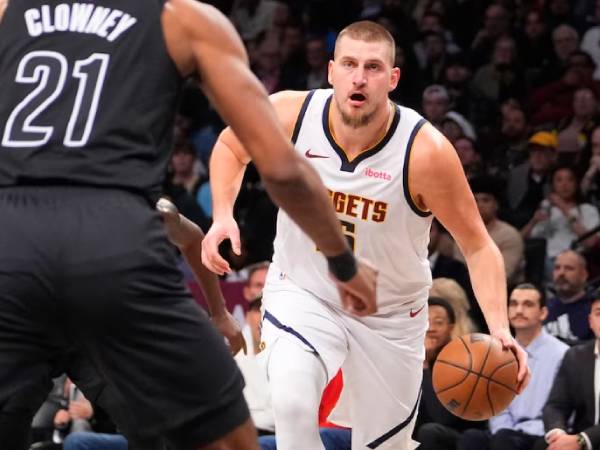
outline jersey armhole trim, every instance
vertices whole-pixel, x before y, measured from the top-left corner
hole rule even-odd
[[[303,102],[297,118],[295,124],[293,132],[291,139],[292,144],[296,144],[303,120],[305,114],[309,104],[312,97],[316,90],[311,90],[305,98]]]
[[[409,138],[406,149],[403,170],[403,189],[405,198],[409,206],[414,213],[421,217],[427,217],[433,214],[429,211],[423,211],[416,205],[410,193],[408,180],[410,156],[414,141],[418,132],[427,121],[424,119],[420,119],[414,127]]]

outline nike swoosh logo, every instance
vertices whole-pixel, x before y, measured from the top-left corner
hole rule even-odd
[[[329,158],[329,156],[321,155],[319,155],[311,153],[311,149],[309,149],[305,152],[305,156],[308,158]]]
[[[415,311],[412,310],[412,307],[409,313],[410,317],[413,318],[416,316],[424,309],[425,305],[422,306],[422,307]]]

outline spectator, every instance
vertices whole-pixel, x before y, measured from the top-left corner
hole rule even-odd
[[[256,75],[262,83],[269,94],[276,92],[282,88],[282,62],[279,44],[275,36],[271,35],[263,39],[258,46],[256,64],[253,68]]]
[[[54,424],[54,418],[58,410],[68,407],[68,401],[64,394],[66,375],[62,375],[53,379],[53,386],[47,398],[36,413],[32,420],[30,431],[30,440],[32,444],[51,441],[55,429]]]
[[[482,322],[483,318],[480,309],[476,306],[472,306],[477,304],[475,299],[469,299],[465,290],[453,278],[433,278],[432,286],[430,290],[430,297],[438,297],[443,299],[449,303],[455,315],[455,321],[451,333],[452,338],[475,332],[482,328],[476,325],[471,317],[474,310],[478,310]]]
[[[542,419],[542,409],[548,397],[554,379],[568,346],[544,331],[542,324],[548,313],[545,303],[545,297],[542,290],[531,284],[525,283],[515,287],[509,297],[508,313],[510,324],[515,331],[515,338],[526,350],[529,356],[529,364],[532,371],[532,379],[523,393],[515,398],[506,409],[490,419],[489,430],[466,430],[460,438],[457,446],[457,450],[529,450],[544,434],[544,425]]]
[[[420,450],[448,450],[453,449],[461,431],[482,425],[476,422],[468,421],[455,416],[442,405],[434,391],[432,381],[432,372],[438,355],[444,346],[450,341],[455,322],[455,314],[450,304],[444,299],[430,296],[428,301],[429,317],[429,326],[425,338],[426,358],[424,362],[422,392],[414,435],[421,444]]]
[[[441,124],[441,130],[448,140],[450,140],[453,144],[459,137],[466,137],[474,141],[475,141],[477,137],[474,128],[468,120],[458,112],[452,111],[448,111],[444,117]]]
[[[591,310],[588,316],[589,327],[593,330],[594,339],[582,345],[569,349],[565,355],[555,380],[547,403],[544,408],[543,415],[546,433],[545,438],[549,445],[543,442],[536,446],[536,450],[548,448],[567,449],[580,449],[593,450],[600,447],[600,433],[598,391],[598,376],[600,369],[599,355],[600,345],[600,292],[597,291],[592,297]]]
[[[524,246],[523,239],[518,230],[508,223],[498,219],[498,213],[501,195],[497,183],[492,179],[482,177],[471,180],[471,188],[475,197],[480,214],[490,236],[496,244],[502,254],[505,264],[508,283],[511,284],[518,282],[522,278],[524,265]],[[455,244],[454,253],[455,258],[464,261],[464,258],[459,248]]]
[[[52,438],[53,442],[58,444],[62,443],[65,437],[70,433],[78,431],[87,431],[91,430],[90,420],[94,412],[92,405],[77,386],[73,384],[69,378],[64,378],[64,389],[63,394],[65,398],[65,407],[57,411],[54,416],[54,425],[55,431]]]
[[[595,68],[594,62],[586,52],[576,51],[567,56],[566,67],[563,71],[560,79],[542,86],[534,91],[529,100],[532,111],[531,121],[532,125],[553,124],[572,113],[573,97],[575,91],[583,86],[592,88],[596,92],[598,92],[598,83],[595,83],[592,78]]]
[[[551,334],[569,343],[574,343],[592,338],[592,334],[587,319],[589,313],[591,300],[590,295],[586,290],[588,275],[585,259],[579,254],[571,250],[565,250],[557,256],[552,274],[555,296],[548,300],[548,315],[545,322],[546,330]]]
[[[520,229],[530,221],[541,202],[551,191],[551,172],[556,156],[556,149],[557,141],[556,134],[550,132],[542,131],[534,134],[529,138],[527,145],[527,160],[509,171],[506,190],[508,203],[508,221],[514,226]]]
[[[472,78],[472,71],[466,60],[464,55],[457,54],[451,55],[446,59],[446,63],[442,80],[442,84],[446,87],[450,98],[450,109],[459,113],[466,117],[470,117],[470,106],[469,85]]]
[[[422,108],[424,117],[435,126],[439,129],[446,114],[449,110],[449,102],[450,100],[448,92],[444,86],[440,85],[430,85],[425,88],[422,95]]]
[[[488,172],[492,175],[499,178],[506,179],[510,170],[523,163],[527,158],[528,138],[530,134],[530,127],[524,111],[519,107],[508,107],[502,114],[502,120],[500,142],[492,151],[488,159]]]
[[[477,33],[471,44],[472,61],[476,67],[480,66],[488,59],[488,55],[492,54],[493,49],[497,39],[510,33],[511,24],[510,19],[510,15],[504,6],[497,4],[492,4],[487,7],[485,13],[483,27]]]
[[[558,126],[559,131],[558,136],[558,145],[557,149],[559,153],[569,153],[576,156],[571,158],[571,162],[575,162],[578,158],[581,150],[587,144],[592,130],[598,118],[598,99],[594,90],[588,87],[581,87],[574,92],[572,109],[574,113],[560,122]]]
[[[466,292],[472,293],[472,290],[467,269],[464,263],[440,251],[440,247],[446,243],[451,245],[451,240],[445,239],[447,235],[438,221],[433,219],[430,230],[430,239],[428,247],[429,255],[429,261],[432,272],[432,276],[434,280],[441,278],[450,278],[457,282],[460,286]],[[457,323],[457,328],[462,328],[461,319],[463,311],[466,317],[470,304],[465,293],[465,302],[461,304],[461,307],[455,304],[452,305],[458,318]],[[435,296],[446,297],[439,293]]]
[[[551,178],[552,191],[542,202],[533,217],[523,228],[521,232],[524,237],[539,237],[547,240],[547,270],[550,271],[554,258],[561,252],[570,248],[575,240],[600,224],[600,216],[597,208],[590,204],[583,201],[578,182],[574,169],[568,166],[563,166],[555,169]],[[592,248],[598,240],[598,235],[594,235],[583,241],[584,247]]]
[[[526,14],[521,35],[518,44],[520,59],[525,69],[526,88],[532,88],[539,85],[549,68],[552,57],[552,48],[550,44],[551,41],[549,36],[547,23],[541,11],[537,9],[532,9]]]
[[[546,16],[551,29],[554,29],[562,24],[574,24],[574,20],[572,8],[572,4],[576,3],[579,0],[548,0],[544,2]]]
[[[477,150],[475,140],[467,136],[461,136],[454,141],[453,143],[460,160],[467,179],[470,180],[476,177],[483,175],[483,165],[481,157]]]
[[[594,11],[596,25],[587,30],[583,36],[580,47],[581,50],[589,54],[596,64],[596,70],[594,73],[594,80],[600,80],[600,45],[598,44],[600,41],[600,2],[596,0]]]
[[[579,49],[579,35],[576,29],[569,25],[564,23],[555,27],[552,33],[552,39],[554,54],[554,62],[558,68],[563,68],[567,66],[569,56]]]
[[[442,36],[445,47],[445,52],[443,53],[450,55],[458,52],[461,49],[453,42],[452,33],[445,28],[443,22],[443,17],[438,13],[429,9],[422,16],[419,22],[419,31],[421,38],[414,43],[413,50],[419,63],[420,67],[424,68],[426,66],[427,56],[425,41],[425,37],[430,33],[438,34]]]
[[[202,176],[203,171],[205,174],[205,169],[201,167],[197,160],[196,153],[190,143],[185,137],[181,137],[175,144],[173,150],[171,158],[171,183],[176,186],[182,186],[191,196],[195,197],[199,186],[204,180]]]
[[[292,22],[285,26],[282,33],[281,51],[282,65],[282,70],[281,81],[282,89],[288,89],[299,90],[304,89],[306,81],[306,73],[305,40],[304,31],[300,23],[296,22]]]
[[[391,99],[404,105],[415,109],[419,108],[421,100],[421,93],[423,84],[421,74],[414,54],[410,46],[396,39],[395,58],[395,66],[401,70],[401,78],[396,89],[390,95]]]
[[[443,71],[446,61],[446,44],[444,35],[440,32],[429,31],[423,36],[423,40],[424,63],[421,67],[421,71],[423,75],[423,79],[426,84],[436,84],[441,82],[443,77]]]
[[[517,61],[517,51],[515,39],[510,36],[503,36],[498,38],[494,45],[491,61],[479,69],[475,74],[471,83],[471,87],[474,95],[489,102],[500,102],[505,99],[511,97],[518,97],[522,88],[521,83],[522,82]]]
[[[235,0],[229,16],[244,41],[256,39],[261,33],[265,33],[270,28],[279,5],[278,1],[266,0]]]
[[[307,71],[305,89],[312,89],[325,88],[329,87],[328,78],[328,67],[329,55],[327,51],[327,45],[324,36],[315,36],[307,39],[305,46]]]

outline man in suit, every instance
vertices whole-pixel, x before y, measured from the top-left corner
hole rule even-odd
[[[549,450],[595,450],[600,448],[600,425],[599,421],[600,409],[600,359],[599,355],[600,339],[600,288],[594,292],[590,313],[588,317],[590,326],[595,336],[593,340],[571,348],[567,351],[555,380],[548,400],[543,411],[543,416],[546,433],[545,441],[536,446],[536,450],[547,448]]]

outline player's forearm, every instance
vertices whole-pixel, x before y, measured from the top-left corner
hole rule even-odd
[[[490,241],[488,244],[482,246],[478,249],[465,255],[472,285],[474,292],[485,318],[491,333],[500,329],[508,329],[507,304],[506,277],[502,255],[494,243]]]
[[[216,317],[226,313],[226,305],[222,294],[217,276],[206,268],[202,263],[201,257],[202,249],[202,242],[204,235],[200,228],[195,224],[180,214],[180,221],[179,228],[184,244],[179,244],[178,247],[191,269],[199,283],[204,295],[211,316]]]
[[[218,141],[213,150],[210,162],[210,177],[211,193],[213,200],[213,216],[216,221],[224,217],[232,217],[235,201],[239,193],[246,165],[237,158],[235,156],[224,143]]]
[[[336,256],[348,250],[348,245],[342,234],[339,221],[335,215],[327,192],[315,171],[304,161],[294,155],[281,169],[277,176],[263,178],[264,185],[273,199],[303,230],[314,241],[321,252],[326,256]]]
[[[204,266],[201,261],[201,239],[185,250],[184,256],[199,283],[202,290],[211,316],[216,317],[222,315],[227,311],[225,301],[219,284],[218,277]]]

